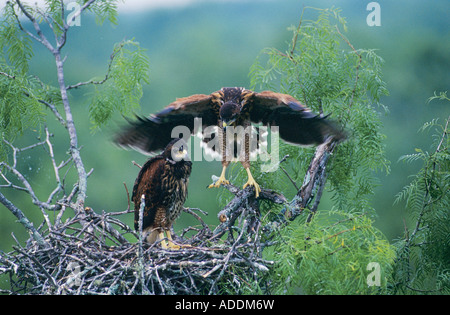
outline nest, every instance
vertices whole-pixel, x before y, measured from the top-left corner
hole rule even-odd
[[[64,223],[43,232],[45,246],[40,245],[31,237],[24,248],[18,242],[11,253],[0,253],[0,273],[9,275],[11,288],[0,292],[11,294],[214,294],[249,292],[253,288],[260,285],[261,274],[267,273],[273,262],[261,259],[261,252],[264,245],[260,241],[260,225],[258,209],[250,207],[247,200],[239,207],[235,203],[226,211],[222,210],[219,216],[222,221],[213,232],[203,221],[198,213],[206,214],[199,209],[184,209],[188,213],[200,221],[197,226],[186,228],[179,236],[175,236],[175,242],[182,245],[180,250],[164,250],[156,243],[148,246],[139,235],[116,217],[132,211],[99,214],[88,208],[69,219]],[[238,196],[247,198],[253,194],[248,188],[245,196]]]
[[[262,259],[262,252],[268,246],[275,245],[279,227],[287,223],[286,219],[293,220],[309,207],[309,215],[305,222],[310,221],[317,208],[326,180],[326,167],[327,161],[336,143],[330,140],[317,148],[306,174],[303,184],[293,199],[288,202],[284,196],[271,190],[263,189],[256,201],[252,186],[242,190],[232,185],[224,185],[235,197],[218,213],[219,225],[212,231],[198,213],[205,214],[201,209],[184,209],[187,213],[195,217],[200,224],[187,228],[173,240],[182,246],[180,250],[164,250],[156,243],[149,246],[142,241],[142,233],[137,233],[117,218],[117,215],[126,214],[132,211],[98,214],[89,208],[75,211],[76,215],[59,224],[50,224],[47,217],[47,231],[39,231],[27,222],[23,222],[32,235],[24,248],[18,242],[11,253],[0,252],[0,275],[9,275],[11,288],[0,292],[11,294],[219,294],[270,293],[270,277],[266,277],[274,262]],[[263,225],[260,218],[259,201],[264,199],[276,204],[284,205],[283,210]]]

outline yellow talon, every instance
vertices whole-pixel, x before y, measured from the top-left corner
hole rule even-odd
[[[222,170],[222,172],[218,180],[214,183],[208,186],[208,188],[212,188],[215,187],[215,188],[219,187],[223,184],[230,184],[230,183],[225,177],[226,166],[224,166]]]
[[[247,186],[254,186],[255,190],[255,197],[258,198],[261,191],[259,184],[256,182],[251,173],[249,168],[246,168],[247,173],[248,175],[248,179],[247,183],[243,186],[244,190]]]
[[[219,177],[219,179],[214,183],[209,185],[208,188],[213,188],[213,187],[217,188],[221,186],[223,184],[230,184],[230,182],[229,181],[224,178],[226,177]]]
[[[174,250],[178,250],[182,247],[181,246],[174,244],[173,241],[171,234],[169,230],[166,231],[166,232],[168,240],[168,248]]]
[[[167,240],[167,242],[165,238],[164,232],[162,232],[158,233],[157,239],[160,240],[161,248],[164,249],[174,250],[178,250],[182,248],[187,248],[192,247],[192,246],[188,244],[176,245],[173,241],[172,235],[171,234],[169,230],[166,230]]]

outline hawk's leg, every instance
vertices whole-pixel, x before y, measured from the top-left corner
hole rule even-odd
[[[240,160],[243,166],[246,171],[248,176],[248,180],[246,184],[245,183],[243,187],[244,189],[248,186],[253,186],[255,190],[255,197],[258,198],[261,191],[259,184],[256,182],[251,173],[250,168],[250,134],[249,132],[245,132],[243,136],[244,138],[244,146],[242,151],[241,149],[241,153]],[[251,126],[246,124],[246,128],[250,128]]]
[[[245,168],[246,172],[247,170],[248,179],[247,183],[243,185],[244,190],[247,186],[254,186],[255,192],[255,197],[258,198],[261,191],[259,184],[256,182],[251,173],[249,167]]]
[[[166,242],[164,234],[162,230],[158,233],[158,235],[157,240],[161,240],[160,244],[163,249],[167,249],[169,248]]]
[[[227,157],[227,151],[226,134],[222,128],[219,128],[219,132],[218,135],[219,139],[219,143],[221,143],[221,147],[220,151],[222,156],[222,166],[223,166],[221,174],[218,180],[214,183],[208,186],[208,188],[219,187],[223,184],[230,184],[230,182],[226,179],[225,175],[227,166],[229,165],[230,161]]]

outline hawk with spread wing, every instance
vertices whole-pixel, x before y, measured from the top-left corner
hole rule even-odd
[[[161,149],[171,140],[173,129],[178,126],[186,126],[192,134],[197,134],[195,119],[201,119],[201,127],[217,126],[218,132],[218,139],[222,147],[218,150],[222,156],[222,171],[218,180],[208,187],[218,187],[222,184],[230,183],[225,178],[226,169],[230,162],[227,146],[227,134],[226,129],[230,126],[247,128],[253,123],[279,127],[279,136],[287,142],[298,145],[305,145],[322,144],[329,136],[341,140],[344,136],[338,125],[326,118],[319,116],[303,105],[292,96],[271,91],[255,92],[239,87],[225,88],[208,95],[198,94],[183,98],[179,98],[156,114],[151,115],[147,118],[137,117],[137,121],[131,121],[129,125],[116,137],[115,142],[122,147],[129,147],[140,151],[151,152]],[[260,187],[253,177],[250,170],[250,136],[248,132],[234,134],[233,140],[242,144],[243,152],[231,152],[240,161],[247,172],[248,180],[244,187],[254,186],[256,197],[259,197]],[[208,143],[217,136],[202,137],[204,142]]]

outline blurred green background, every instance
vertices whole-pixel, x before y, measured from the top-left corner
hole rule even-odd
[[[436,92],[448,90],[450,85],[450,4],[448,0],[423,1],[417,0],[378,1],[381,8],[381,26],[369,27],[366,22],[368,1],[283,0],[223,1],[191,1],[187,4],[136,10],[120,10],[117,26],[106,22],[101,26],[97,25],[94,18],[86,15],[81,17],[81,25],[70,29],[65,50],[67,57],[65,65],[66,83],[72,84],[94,78],[103,79],[114,44],[124,39],[135,39],[147,52],[150,62],[150,84],[145,87],[140,114],[147,115],[157,111],[179,97],[200,93],[208,94],[225,86],[238,86],[249,87],[249,69],[259,52],[266,47],[275,47],[282,51],[286,49],[292,34],[286,27],[297,25],[304,5],[325,8],[333,6],[342,8],[341,15],[347,18],[348,28],[346,35],[355,48],[375,48],[385,61],[384,77],[391,95],[382,99],[390,112],[382,117],[385,127],[387,156],[391,163],[391,174],[376,174],[381,179],[372,203],[378,214],[376,225],[391,240],[402,237],[408,218],[403,204],[393,204],[396,195],[409,181],[408,176],[415,173],[421,165],[398,162],[400,155],[413,153],[415,148],[430,149],[430,135],[416,132],[424,123],[438,117],[445,118],[450,114],[449,106],[439,100],[427,105],[427,99]],[[131,191],[138,169],[130,161],[143,164],[147,158],[139,153],[120,149],[111,143],[112,134],[124,123],[120,116],[111,124],[99,131],[92,132],[88,116],[87,103],[92,90],[88,87],[71,91],[70,99],[79,136],[79,144],[83,146],[82,155],[87,170],[95,169],[88,182],[88,197],[85,203],[96,211],[123,211],[128,207],[123,181]],[[220,208],[216,189],[206,189],[212,174],[219,175],[221,168],[220,162],[194,162],[186,207],[198,207],[210,213],[205,221],[213,225],[217,224],[216,215]],[[19,161],[40,198],[45,199],[53,188],[53,179],[47,154],[41,147],[21,156]],[[22,225],[15,223],[15,218],[4,206],[0,205],[0,250],[9,251],[14,243],[11,232],[22,242],[29,238]],[[56,72],[53,57],[41,46],[35,44],[35,51],[30,70],[46,82],[56,82]],[[29,195],[3,188],[2,193],[17,204],[37,227],[42,221],[40,211],[30,204]],[[58,160],[65,158],[67,137],[49,112],[49,128],[55,135],[54,142]],[[19,147],[34,143],[38,132],[31,130],[16,142]],[[195,222],[186,213],[176,222],[175,231]],[[120,218],[132,227],[133,215],[129,214]],[[323,202],[321,208],[330,208],[330,204]]]

